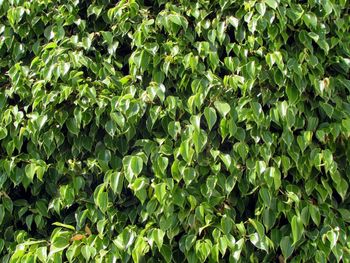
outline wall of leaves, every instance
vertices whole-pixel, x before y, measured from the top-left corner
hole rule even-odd
[[[350,30],[349,1],[345,0],[153,0],[0,0],[0,262],[281,262],[350,262],[350,200],[349,195],[350,163]]]

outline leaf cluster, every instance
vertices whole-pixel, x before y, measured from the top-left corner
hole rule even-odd
[[[0,262],[192,262],[350,262],[350,203],[349,192],[350,170],[350,3],[346,0],[295,1],[291,0],[169,0],[30,0],[0,0]]]

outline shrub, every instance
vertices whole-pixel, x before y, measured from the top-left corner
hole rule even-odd
[[[128,0],[0,0],[0,117],[0,250],[2,262],[227,262],[350,262],[350,208],[348,185],[350,178],[350,79],[350,29],[349,3],[345,0],[294,1],[288,0],[235,1],[231,0],[166,1]]]

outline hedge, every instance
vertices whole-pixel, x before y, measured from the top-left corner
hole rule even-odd
[[[0,0],[0,262],[191,262],[350,262],[350,204],[349,191],[350,169],[350,3],[346,0],[177,0]]]

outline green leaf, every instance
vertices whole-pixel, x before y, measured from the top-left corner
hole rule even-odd
[[[117,237],[113,242],[119,249],[127,250],[134,242],[136,237],[136,233],[132,230],[128,228],[125,228]]]
[[[159,229],[154,229],[152,232],[151,236],[153,240],[157,245],[157,246],[160,251],[163,245],[163,241],[165,234],[165,232],[163,230]]]
[[[327,103],[322,103],[321,101],[320,105],[325,112],[329,118],[331,118],[333,114],[334,110],[332,106],[331,105]]]
[[[346,198],[349,186],[348,182],[343,178],[342,178],[340,183],[335,186],[336,189],[339,194],[344,201]]]
[[[190,167],[186,167],[183,172],[183,178],[185,182],[186,185],[192,184],[191,183],[196,177],[196,172],[194,168]]]
[[[147,51],[143,50],[141,53],[141,61],[140,65],[143,70],[144,68],[144,70],[148,68],[151,58]]]
[[[97,203],[99,207],[101,210],[101,211],[105,212],[107,210],[108,198],[108,193],[106,192],[102,192],[98,194],[97,199]]]
[[[265,173],[266,176],[265,176],[267,184],[271,187],[273,184],[276,191],[277,190],[280,188],[281,184],[281,175],[280,170],[274,167],[271,167],[267,169]]]
[[[0,127],[0,140],[4,139],[5,138],[6,138],[8,133],[6,128],[2,127]]]
[[[279,1],[275,0],[265,0],[265,3],[270,7],[273,9],[276,9],[278,7]]]
[[[268,254],[269,248],[268,250],[268,245],[266,241],[266,238],[263,238],[258,235],[258,233],[254,233],[249,236],[249,237],[252,244],[259,249],[266,251]]]
[[[116,194],[121,194],[123,186],[124,177],[123,173],[119,172],[114,172],[110,173],[110,184],[112,191]]]
[[[106,185],[102,184],[95,189],[94,194],[94,199],[95,203],[102,212],[104,213],[107,211],[108,205],[108,192],[105,191],[105,186]]]
[[[286,236],[281,239],[280,244],[281,250],[284,258],[287,259],[291,256],[294,250],[294,247],[293,247],[291,238],[287,236]]]
[[[255,61],[251,61],[249,62],[245,65],[244,66],[242,70],[243,72],[244,77],[248,79],[254,79],[256,74],[256,65]]]
[[[343,119],[342,122],[342,126],[346,133],[347,131],[349,134],[350,130],[350,119]]]
[[[58,226],[69,229],[75,231],[75,228],[73,226],[65,224],[59,222],[55,222],[51,225]]]
[[[318,207],[314,205],[310,205],[308,206],[309,208],[310,214],[313,221],[318,227],[321,221],[321,217],[320,212]]]
[[[172,137],[175,141],[177,137],[181,132],[181,127],[180,122],[176,121],[171,121],[168,125],[168,132],[171,137]]]
[[[123,160],[123,167],[126,174],[126,177],[130,183],[130,180],[132,180],[132,178],[137,177],[141,172],[143,168],[143,161],[141,157],[137,156],[125,156]]]
[[[3,205],[1,203],[0,206],[0,225],[1,225],[5,217],[5,210]]]
[[[32,182],[33,182],[34,176],[36,172],[37,167],[36,164],[32,163],[28,164],[27,164],[25,168],[25,173],[28,179]]]
[[[86,261],[89,261],[91,256],[90,247],[88,245],[84,245],[83,247],[82,245],[81,252]]]
[[[206,107],[204,110],[204,115],[208,125],[209,130],[213,130],[212,129],[215,124],[217,120],[217,117],[215,109],[211,107]]]
[[[171,251],[170,246],[166,245],[163,245],[160,251],[160,252],[162,255],[164,259],[167,263],[171,262],[172,258],[172,254]]]
[[[300,240],[302,236],[304,231],[304,227],[301,219],[300,216],[294,215],[292,218],[291,224],[293,240],[293,244],[291,245],[294,245]]]
[[[268,189],[269,188],[263,187],[265,188],[261,188],[259,194],[261,198],[262,199],[264,204],[266,207],[270,207],[271,203],[271,195]]]
[[[45,262],[46,262],[47,258],[47,247],[39,247],[36,251],[36,255],[37,255],[40,261]]]
[[[290,103],[292,104],[296,103],[299,99],[300,98],[300,94],[299,90],[295,87],[291,86],[287,86],[286,88],[286,92]]]
[[[68,247],[69,243],[69,236],[63,233],[58,233],[57,235],[51,243],[49,257],[63,250]]]
[[[158,202],[164,204],[166,193],[167,193],[166,186],[164,183],[161,183],[154,186],[154,195],[158,200]]]
[[[201,262],[205,262],[205,261],[209,255],[211,251],[212,246],[212,242],[208,239],[207,239],[203,241],[197,241],[195,246],[196,254]]]
[[[230,112],[231,108],[229,104],[225,102],[219,101],[215,101],[214,104],[215,108],[216,108],[223,118],[225,118],[228,113]]]
[[[114,137],[116,133],[117,129],[117,126],[115,122],[111,120],[109,120],[108,122],[107,120],[107,124],[106,122],[105,128],[108,134],[112,137]]]
[[[224,215],[221,220],[221,228],[222,228],[225,235],[231,234],[230,233],[232,229],[234,224],[231,218],[228,217]]]
[[[191,163],[194,152],[194,151],[190,145],[190,141],[188,140],[185,141],[181,143],[179,151],[184,160],[188,163]]]
[[[261,239],[265,236],[265,232],[264,227],[261,223],[254,219],[248,219],[249,221],[253,226],[256,230],[258,234]]]
[[[92,39],[89,37],[83,37],[82,40],[82,44],[85,49],[89,50],[91,46],[92,42]]]
[[[74,134],[74,135],[78,136],[79,132],[79,128],[75,118],[70,118],[66,121],[66,125],[70,133]]]
[[[182,24],[182,20],[180,15],[176,14],[172,14],[168,16],[169,20],[174,23],[181,26]]]
[[[303,19],[306,25],[310,28],[316,28],[317,24],[317,18],[315,14],[311,12],[310,12],[303,14]]]
[[[196,131],[198,130],[194,131],[194,132],[192,137],[195,148],[196,153],[198,154],[203,151],[203,150],[207,143],[207,135],[205,131],[204,130]]]
[[[276,212],[271,209],[265,209],[263,213],[263,223],[267,231],[272,228],[272,227],[275,223],[276,219]]]

